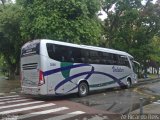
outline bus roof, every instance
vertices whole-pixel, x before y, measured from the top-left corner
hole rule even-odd
[[[27,43],[23,46],[23,47],[27,44],[33,42],[39,42],[37,41],[41,42],[39,41],[46,43],[52,43],[60,45],[68,46],[73,47],[86,49],[99,51],[104,52],[112,53],[117,54],[128,56],[132,58],[134,57],[132,56],[126,52],[113,49],[106,48],[100,47],[91,46],[85,45],[81,45],[70,43],[53,40],[45,39],[40,39],[38,40],[34,40]]]

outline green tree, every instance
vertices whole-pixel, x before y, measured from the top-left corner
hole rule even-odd
[[[7,76],[8,74],[8,67],[3,56],[1,54],[0,57],[0,76],[2,72],[2,74]]]
[[[159,74],[160,60],[160,37],[156,36],[154,36],[151,43],[152,49],[153,49],[151,54],[149,55],[151,63],[153,60],[154,65],[153,68],[154,66],[157,70],[157,74]]]
[[[99,0],[52,0],[54,1],[48,0],[47,1],[41,0],[18,0],[20,1],[16,1],[23,6],[23,19],[21,29],[22,34],[23,38],[27,41],[33,39],[45,38],[75,43],[90,44],[98,45],[99,44],[99,40],[101,36],[101,32],[102,30],[100,22],[97,18],[96,14],[100,8],[100,5]]]
[[[18,71],[19,65],[20,53],[20,49],[22,44],[20,30],[21,15],[21,11],[20,7],[15,4],[5,4],[5,7],[1,6],[0,7],[0,52],[4,58],[8,66],[9,70],[9,77],[10,79],[14,79],[15,77],[15,73],[17,69]]]
[[[152,53],[152,47],[150,43],[152,42],[152,38],[159,32],[160,24],[159,4],[154,4],[150,1],[152,0],[147,0],[145,5],[141,4],[141,0],[105,0],[103,4],[103,10],[107,13],[108,17],[105,21],[106,40],[104,44],[104,45],[109,47],[126,51],[132,54],[139,61],[143,64],[145,65],[147,60],[149,59],[149,54]],[[114,10],[111,11],[111,7],[112,8],[112,10],[114,5]]]

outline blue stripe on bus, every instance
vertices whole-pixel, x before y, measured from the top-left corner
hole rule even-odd
[[[91,70],[85,78],[85,80],[89,80],[87,79],[92,75],[94,71],[94,68],[93,65]]]
[[[70,69],[71,69],[84,66],[92,66],[88,64],[76,64],[78,65],[73,65],[59,68],[51,70],[50,70],[43,72],[43,75],[46,76],[56,73]]]
[[[55,93],[58,95],[62,95],[56,92],[61,86],[62,86],[66,83],[68,82],[72,82],[73,84],[72,80],[75,78],[85,75],[88,75],[83,79],[88,80],[91,76],[93,74],[98,74],[106,76],[112,78],[114,82],[119,84],[119,86],[123,86],[126,85],[122,82],[120,81],[123,79],[127,77],[127,76],[120,78],[119,79],[109,74],[102,72],[94,71],[94,67],[89,64],[76,64],[78,65],[73,65],[59,68],[43,72],[43,75],[46,76],[56,73],[70,69],[76,68],[78,67],[89,66],[93,67],[91,69],[91,71],[83,72],[76,74],[65,79],[60,82],[55,88]],[[67,93],[74,90],[78,88],[78,85],[75,86],[68,91],[65,93]]]
[[[108,82],[107,82],[96,84],[89,85],[89,87],[93,87],[91,88],[96,87],[101,87],[113,84],[117,83],[114,81],[110,81]],[[128,75],[124,77],[119,79],[120,80],[127,78],[129,75]]]
[[[66,83],[70,81],[75,78],[88,74],[90,72],[81,72],[83,73],[76,74],[65,79],[58,84],[55,88],[55,91],[56,93],[57,89],[64,85]]]
[[[101,72],[96,72],[95,70],[94,74],[100,74],[111,78],[121,86],[122,86],[126,85],[122,82],[121,83],[121,79],[119,79],[109,74]]]
[[[71,82],[72,79],[82,76],[88,74],[90,74],[91,72],[83,72],[69,77],[66,79],[65,79],[58,84],[55,88],[55,90],[56,95],[60,95],[60,94],[56,92],[58,89],[66,83],[69,82]],[[113,79],[115,83],[118,83],[120,87],[121,86],[124,86],[125,84],[121,82],[121,80],[127,77],[128,77],[128,75],[122,78],[118,79],[115,77],[106,73],[94,71],[95,72],[92,72],[92,74],[99,74],[104,75]],[[67,93],[74,90],[78,88],[78,84],[72,88],[68,91],[65,93]]]

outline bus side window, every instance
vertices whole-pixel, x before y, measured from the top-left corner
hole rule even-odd
[[[103,53],[102,54],[102,58],[101,58],[103,63],[102,64],[110,65],[110,60],[109,53],[105,53],[107,52]]]
[[[74,62],[74,58],[71,58],[70,61],[73,62]]]
[[[61,58],[62,63],[63,62],[65,62],[65,59],[63,55]]]
[[[52,44],[47,44],[47,48],[48,56],[52,59],[54,59],[55,55],[55,46]]]
[[[126,56],[125,61],[125,66],[129,67],[130,68],[131,68],[130,64]]]
[[[127,57],[125,56],[121,56],[121,58],[123,62],[122,64],[125,66],[129,67],[130,68],[131,68]]]
[[[81,49],[81,57],[84,58],[84,63],[87,63],[88,60],[86,59],[89,59],[89,50]]]
[[[118,64],[124,66],[125,66],[125,56],[123,56],[119,55],[118,58]]]
[[[68,50],[69,52],[68,47],[60,45],[56,45],[56,58],[58,61],[65,62],[69,62],[69,57],[68,52]]]
[[[81,62],[84,63],[85,59],[86,58],[81,58]]]
[[[68,47],[63,47],[61,55],[62,53],[65,57],[65,62],[72,62],[71,57],[72,59],[72,52],[70,48]]]
[[[112,53],[108,53],[109,55],[108,56],[108,60],[107,58],[108,65],[114,65],[113,54]]]
[[[72,54],[71,61],[77,63],[81,63],[82,62],[81,57],[81,53],[80,48],[76,48],[72,47],[71,50],[72,50]]]
[[[88,63],[92,63],[92,61],[89,57],[86,61]]]
[[[113,54],[113,63],[114,65],[118,65],[119,64],[118,61],[118,55],[117,54]]]

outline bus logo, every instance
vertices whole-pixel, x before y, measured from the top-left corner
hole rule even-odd
[[[117,67],[113,66],[112,68],[113,72],[124,72],[124,69],[120,68],[122,67]]]

